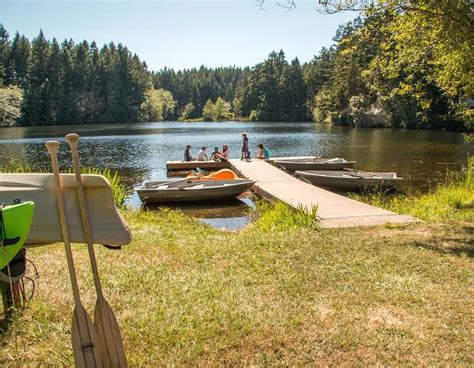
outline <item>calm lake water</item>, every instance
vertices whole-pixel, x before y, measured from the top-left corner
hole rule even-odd
[[[49,139],[63,140],[65,134],[75,132],[81,135],[80,148],[82,166],[117,169],[132,187],[147,179],[166,178],[166,160],[181,160],[185,144],[192,144],[194,155],[203,144],[211,151],[216,146],[229,145],[232,158],[240,158],[241,133],[246,131],[249,135],[252,154],[256,154],[258,142],[267,145],[274,156],[314,155],[328,157],[342,157],[357,161],[357,167],[363,170],[394,171],[407,180],[403,190],[411,191],[426,190],[435,183],[445,178],[449,170],[454,171],[460,170],[466,162],[468,153],[474,153],[474,146],[463,142],[463,134],[448,132],[412,130],[350,128],[309,123],[244,123],[240,122],[198,123],[161,122],[155,123],[72,126],[0,128],[0,167],[15,161],[32,165],[49,166],[49,157],[43,143]],[[62,144],[59,158],[62,168],[67,168],[72,165],[67,144]],[[138,205],[137,197],[128,200],[133,205]]]

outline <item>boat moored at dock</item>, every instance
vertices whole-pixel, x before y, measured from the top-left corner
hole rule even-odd
[[[348,190],[357,190],[376,187],[381,188],[394,188],[399,184],[402,179],[398,177],[396,173],[392,172],[371,172],[356,170],[348,170],[338,171],[334,170],[326,171],[310,170],[308,171],[296,171],[295,175],[308,181],[317,186],[323,187],[338,188]]]
[[[279,159],[273,160],[274,164],[283,168],[289,171],[308,170],[342,170],[346,168],[351,168],[355,165],[356,161],[349,161],[343,158],[313,158],[305,159],[296,158],[292,159]]]
[[[150,203],[196,202],[208,200],[213,200],[230,198],[235,197],[251,188],[255,183],[255,181],[246,179],[224,180],[211,180],[207,179],[203,180],[186,178],[188,179],[172,180],[150,181],[145,181],[137,191],[138,196],[143,202]]]

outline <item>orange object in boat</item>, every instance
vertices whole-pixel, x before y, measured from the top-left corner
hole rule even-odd
[[[228,169],[222,169],[216,172],[213,172],[205,176],[201,176],[194,174],[194,173],[187,176],[187,178],[193,179],[206,180],[234,180],[240,178],[232,170]]]

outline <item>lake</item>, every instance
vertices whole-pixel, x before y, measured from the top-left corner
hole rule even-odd
[[[0,128],[0,166],[18,162],[47,167],[50,160],[43,142],[50,139],[57,139],[64,142],[64,135],[74,131],[81,136],[80,151],[82,165],[117,170],[132,187],[147,179],[166,178],[166,160],[182,160],[185,144],[192,144],[194,155],[203,144],[211,151],[216,146],[229,145],[232,158],[240,158],[241,133],[245,131],[249,136],[251,153],[256,154],[258,142],[265,144],[275,156],[311,155],[329,157],[341,157],[357,161],[357,168],[364,170],[383,171],[395,171],[406,180],[404,191],[425,191],[446,177],[448,172],[460,170],[467,161],[467,155],[474,152],[473,144],[464,143],[462,134],[449,132],[395,129],[374,129],[352,128],[311,123],[213,122],[192,123],[172,122],[152,123],[30,127]],[[65,143],[61,147],[59,157],[61,167],[65,169],[71,166],[69,149]],[[137,197],[132,197],[128,202],[133,205],[138,205]],[[219,212],[225,217],[226,212],[219,208]],[[235,206],[230,205],[231,212]]]

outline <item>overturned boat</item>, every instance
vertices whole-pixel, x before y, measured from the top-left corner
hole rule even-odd
[[[255,181],[246,179],[224,180],[211,180],[207,179],[203,180],[187,178],[180,180],[145,181],[137,191],[138,196],[143,202],[150,203],[183,202],[196,202],[200,201],[222,199],[235,197],[249,189],[255,184]]]
[[[394,188],[399,184],[402,179],[398,177],[396,173],[392,172],[369,172],[357,170],[327,171],[309,170],[311,171],[296,171],[295,175],[308,181],[317,186],[346,189],[344,190],[356,190],[375,187],[380,188]]]
[[[8,204],[31,201],[35,203],[35,210],[29,233],[24,245],[30,246],[48,244],[63,241],[62,236],[55,192],[55,183],[53,175],[48,173],[42,174],[35,173],[27,174],[8,173],[0,175],[0,203]],[[98,175],[82,175],[82,182],[84,187],[86,206],[90,223],[92,242],[96,244],[125,245],[131,243],[131,233],[127,224],[117,209],[113,200],[110,184],[105,177]],[[61,174],[60,178],[70,238],[72,242],[85,243],[82,221],[79,208],[75,174]]]
[[[277,165],[289,171],[306,170],[341,170],[345,168],[351,168],[355,165],[356,161],[349,161],[343,158],[314,158],[302,159],[297,158],[293,159],[277,160],[272,161]]]

